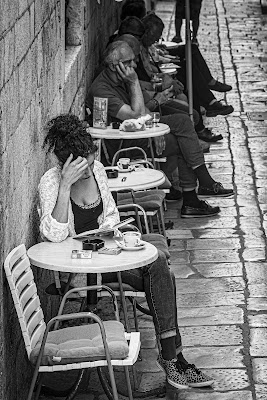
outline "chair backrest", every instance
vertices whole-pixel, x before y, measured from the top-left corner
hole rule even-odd
[[[36,287],[33,274],[30,266],[30,262],[26,252],[25,244],[21,244],[10,252],[4,263],[4,267],[10,289],[16,310],[18,316],[27,353],[29,358],[32,349],[45,332],[46,325],[44,321],[44,317]]]

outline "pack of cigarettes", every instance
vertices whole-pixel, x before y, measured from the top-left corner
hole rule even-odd
[[[100,254],[104,254],[115,255],[119,254],[122,250],[122,249],[118,247],[112,248],[102,247],[104,248],[99,249],[98,252]]]
[[[72,250],[71,258],[74,259],[91,259],[92,257],[92,250]]]

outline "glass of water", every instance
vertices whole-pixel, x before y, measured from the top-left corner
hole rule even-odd
[[[158,124],[160,120],[160,113],[158,112],[153,112],[152,117],[153,115],[153,120],[152,118],[153,124],[156,128],[157,127],[159,126]]]

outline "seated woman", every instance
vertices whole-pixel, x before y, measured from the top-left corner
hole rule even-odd
[[[58,161],[58,165],[48,170],[40,180],[39,189],[39,199],[41,211],[40,233],[43,239],[54,242],[58,242],[83,231],[100,227],[113,227],[119,220],[119,214],[112,196],[109,190],[106,173],[102,164],[95,160],[96,147],[83,122],[73,115],[60,115],[50,121],[47,127],[47,135],[44,142],[44,146],[48,146],[48,150],[56,155]],[[168,383],[177,388],[198,387],[211,385],[213,380],[183,358],[181,339],[177,322],[176,290],[174,275],[171,273],[164,254],[159,251],[158,260],[147,266],[122,273],[122,280],[138,290],[145,291],[146,297],[160,344],[160,354],[158,358],[158,365],[166,372]],[[72,281],[72,285],[77,286],[86,285],[86,274],[77,274]],[[103,283],[114,282],[114,274],[103,274]]]

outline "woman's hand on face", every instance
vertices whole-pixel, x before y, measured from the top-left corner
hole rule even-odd
[[[61,178],[62,176],[61,181],[63,185],[65,185],[67,190],[70,190],[72,185],[76,182],[81,178],[88,167],[88,164],[87,159],[82,157],[78,156],[76,160],[72,161],[73,157],[73,154],[70,154],[70,155],[66,161],[62,169]]]

